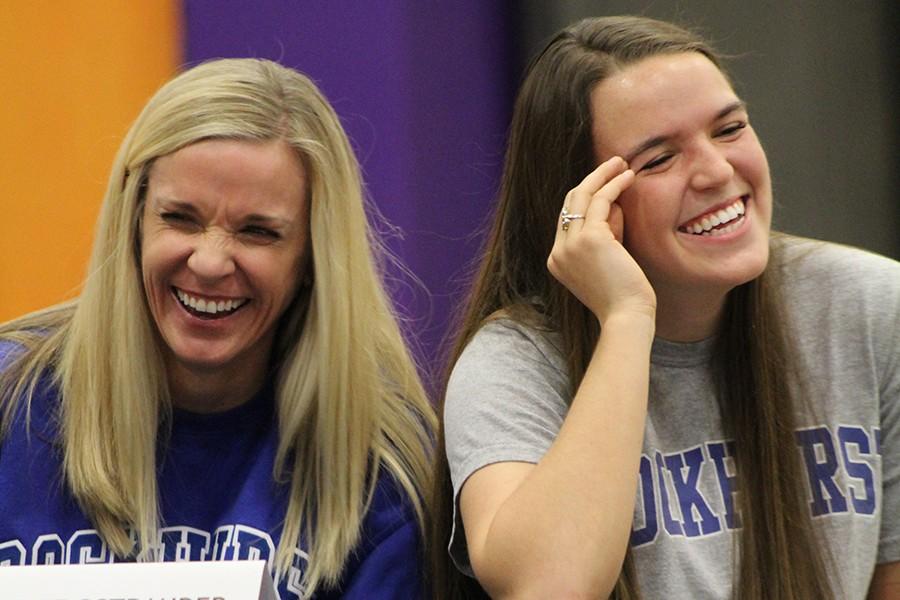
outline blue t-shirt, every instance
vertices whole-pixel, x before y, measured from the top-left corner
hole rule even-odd
[[[272,562],[279,542],[289,496],[288,485],[274,482],[272,475],[277,443],[273,390],[270,385],[247,404],[220,414],[198,414],[175,410],[170,435],[160,439],[158,452],[160,509],[161,513],[160,549],[165,561],[263,559]],[[66,488],[62,470],[57,417],[58,389],[45,383],[39,387],[32,404],[30,426],[27,432],[23,409],[19,410],[6,437],[0,443],[0,565],[100,563],[120,560],[111,553]],[[390,477],[382,472],[364,522],[358,546],[349,554],[337,588],[318,590],[315,600],[338,598],[416,598],[422,594],[420,531],[407,495]],[[297,547],[290,572],[276,584],[281,600],[304,598],[299,582],[308,560],[305,550]],[[0,344],[0,365],[11,346]]]

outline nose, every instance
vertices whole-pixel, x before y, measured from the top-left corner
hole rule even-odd
[[[731,180],[734,174],[734,169],[723,150],[711,141],[707,141],[697,148],[692,163],[691,185],[696,189],[703,190],[716,188],[726,184]]]
[[[188,267],[200,280],[215,281],[233,274],[235,270],[234,258],[228,240],[222,236],[206,234],[198,237],[192,252],[187,261]]]

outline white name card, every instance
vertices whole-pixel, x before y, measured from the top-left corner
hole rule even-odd
[[[0,598],[6,600],[273,600],[277,598],[265,561],[252,561],[168,562],[24,566],[0,566]]]

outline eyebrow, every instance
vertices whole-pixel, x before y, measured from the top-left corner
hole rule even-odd
[[[272,216],[256,214],[250,214],[245,217],[245,222],[249,223],[266,225],[276,227],[290,227],[293,221],[277,216]]]
[[[265,215],[256,213],[252,213],[243,217],[246,223],[266,225],[273,227],[278,227],[289,228],[292,224],[291,220],[278,216]],[[192,203],[185,201],[177,200],[167,197],[158,197],[159,210],[177,210],[186,212],[192,215],[199,215],[198,210]]]
[[[156,198],[157,210],[177,210],[194,214],[198,213],[193,204],[164,196],[157,196]]]
[[[644,140],[628,153],[624,157],[627,163],[631,163],[633,159],[649,149],[661,144],[667,140],[671,136],[659,135]],[[713,121],[719,120],[733,112],[740,110],[746,110],[746,103],[741,100],[737,100],[728,104],[715,115]]]

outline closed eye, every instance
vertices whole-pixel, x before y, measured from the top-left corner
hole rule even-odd
[[[734,137],[747,127],[748,123],[744,121],[734,123],[730,124],[720,130],[716,133],[716,137],[728,137],[730,136]]]
[[[281,239],[281,234],[271,229],[258,226],[247,226],[242,229],[240,233],[258,238],[275,241]]]
[[[194,218],[186,213],[174,211],[168,211],[160,213],[160,217],[164,222],[177,227],[184,227],[196,225]]]
[[[673,156],[672,154],[665,154],[648,161],[643,167],[638,170],[641,171],[651,170],[655,168],[663,165],[667,163]]]

